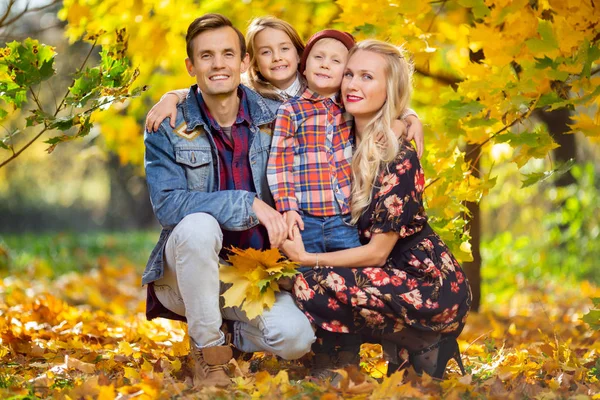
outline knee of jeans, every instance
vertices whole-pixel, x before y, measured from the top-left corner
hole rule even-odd
[[[312,345],[316,339],[313,328],[307,318],[302,315],[303,318],[291,318],[286,320],[286,323],[280,326],[278,330],[268,337],[266,338],[271,344],[276,354],[280,357],[287,360],[292,360],[297,359],[308,353],[311,349]]]
[[[196,213],[188,215],[181,220],[174,229],[172,233],[176,242],[178,247],[184,246],[188,246],[194,249],[213,249],[219,252],[222,244],[222,231],[216,219],[211,215],[204,213]]]

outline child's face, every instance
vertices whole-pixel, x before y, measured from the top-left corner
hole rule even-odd
[[[280,30],[267,27],[256,35],[254,41],[256,57],[258,69],[262,76],[269,82],[278,88],[283,90],[289,87],[295,81],[300,58],[298,53],[289,36],[284,32]]]
[[[330,38],[326,38],[318,41],[314,44],[307,58],[304,74],[307,80],[309,88],[322,96],[331,96],[339,91],[348,54],[348,50],[340,41]]]

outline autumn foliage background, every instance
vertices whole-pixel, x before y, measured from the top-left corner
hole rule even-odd
[[[600,149],[600,4],[592,0],[458,0],[415,1],[311,0],[192,1],[114,0],[6,1],[0,8],[0,30],[3,40],[0,64],[0,234],[0,398],[8,398],[326,398],[600,398],[599,327],[600,237]],[[460,341],[468,374],[461,378],[453,368],[447,380],[439,382],[409,373],[380,378],[385,366],[376,347],[363,348],[363,374],[345,370],[345,379],[337,387],[303,380],[307,370],[302,362],[283,362],[263,353],[238,361],[237,370],[243,372],[230,391],[191,390],[184,325],[163,320],[145,321],[140,275],[159,231],[148,202],[143,173],[142,125],[145,114],[165,91],[193,84],[184,69],[185,31],[192,20],[205,12],[222,12],[243,30],[253,16],[270,14],[291,22],[305,39],[320,28],[333,27],[353,33],[359,39],[375,37],[406,46],[416,67],[413,106],[425,124],[426,152],[422,160],[428,180],[425,195],[432,223],[464,265],[475,291],[477,312],[472,313]],[[40,62],[18,77],[13,64],[18,43],[27,43],[23,55]]]

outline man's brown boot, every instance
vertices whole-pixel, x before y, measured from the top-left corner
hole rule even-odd
[[[228,374],[228,364],[232,357],[232,350],[230,346],[216,346],[199,349],[192,341],[191,346],[191,354],[194,360],[194,372],[193,381],[194,387],[211,386],[226,387],[232,382]]]

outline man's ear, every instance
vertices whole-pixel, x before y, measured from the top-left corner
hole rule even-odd
[[[245,73],[248,70],[250,62],[249,54],[247,52],[242,59],[241,62],[241,66],[240,71],[241,73]]]
[[[195,77],[196,75],[195,71],[194,66],[191,59],[189,58],[187,58],[185,59],[186,69],[188,73],[191,77]]]

